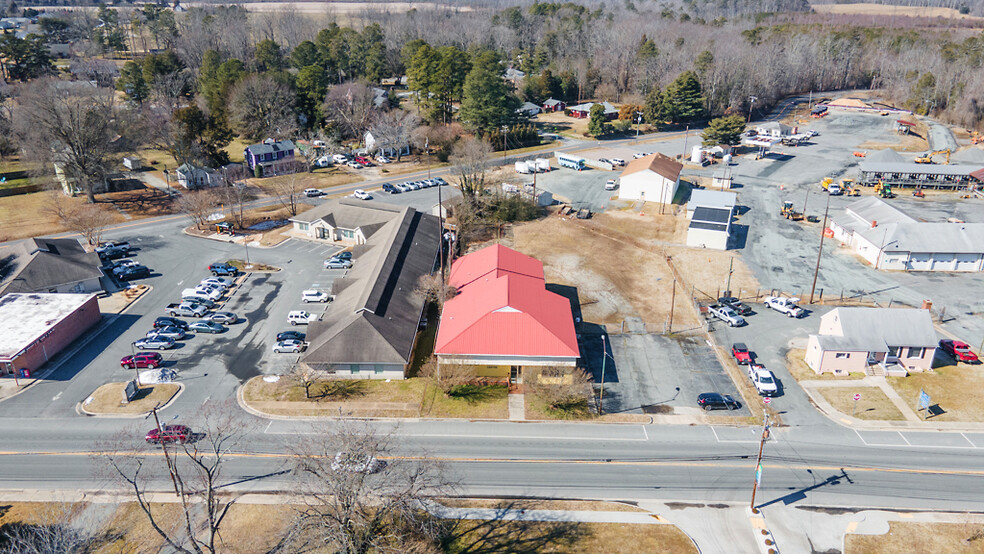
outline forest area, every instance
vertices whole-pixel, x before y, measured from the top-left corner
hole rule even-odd
[[[852,89],[880,89],[900,106],[970,128],[979,128],[984,117],[984,36],[979,29],[900,18],[877,25],[832,23],[801,0],[663,2],[627,0],[613,3],[537,2],[530,3],[480,2],[398,12],[366,9],[358,14],[311,16],[287,7],[277,13],[252,13],[239,6],[196,7],[178,12],[154,5],[45,12],[8,5],[7,13],[37,18],[37,29],[22,38],[9,32],[0,39],[5,97],[13,99],[0,114],[8,136],[20,129],[23,144],[50,144],[56,129],[45,130],[38,111],[68,109],[49,105],[68,89],[39,80],[77,80],[98,85],[84,93],[112,124],[103,125],[101,137],[124,136],[129,144],[151,145],[171,154],[179,162],[190,161],[217,168],[228,161],[223,150],[236,136],[248,142],[266,138],[319,139],[338,144],[360,140],[369,129],[387,141],[433,145],[445,160],[461,137],[478,134],[495,144],[497,130],[511,125],[517,136],[531,131],[515,110],[523,101],[539,104],[550,97],[574,104],[591,100],[627,105],[626,118],[637,109],[651,127],[736,115],[759,117],[784,96]],[[104,163],[76,157],[62,162],[82,181],[93,180]],[[56,64],[46,45],[71,43],[71,57]],[[400,87],[377,88],[405,76],[409,95],[397,96]],[[113,89],[124,96],[100,95],[97,91]],[[16,141],[7,139],[5,153],[15,150]]]

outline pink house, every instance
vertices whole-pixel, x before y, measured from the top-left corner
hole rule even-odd
[[[850,308],[835,308],[821,317],[819,333],[809,337],[805,361],[818,374],[829,372],[846,375],[853,372],[877,375],[893,374],[902,375],[931,369],[938,339],[928,310],[854,307]]]

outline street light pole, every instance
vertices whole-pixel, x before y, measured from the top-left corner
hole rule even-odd
[[[750,105],[749,109],[748,118],[746,124],[750,124],[750,120],[752,113],[753,106],[755,101],[757,101],[757,97],[755,96],[750,96]]]
[[[813,304],[821,257],[824,239],[825,237],[825,230],[829,207],[830,196],[828,194],[823,221],[821,228],[821,236],[816,265],[811,288],[811,293],[809,303]]]
[[[606,344],[605,335],[602,335],[601,337],[603,349],[603,360],[601,378],[601,387],[599,399],[598,410],[599,415],[603,415],[603,399],[604,391],[605,373],[607,354],[607,349]]]
[[[163,429],[157,413],[159,405],[152,407],[151,414],[153,415],[157,428],[159,437],[163,451],[165,460],[167,465],[174,489],[175,495],[180,496],[176,481],[175,471],[169,456],[166,443],[163,439]]]

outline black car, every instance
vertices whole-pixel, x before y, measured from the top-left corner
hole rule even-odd
[[[736,410],[741,407],[740,403],[731,396],[717,393],[701,393],[697,399],[697,406],[707,411],[714,409],[719,409]]]
[[[156,328],[177,327],[183,330],[188,330],[188,323],[183,320],[171,317],[162,316],[156,319],[152,327]]]
[[[140,265],[136,266],[132,266],[125,269],[118,275],[118,278],[123,281],[127,281],[135,279],[148,278],[150,277],[150,270],[145,266]]]
[[[748,306],[740,302],[738,298],[732,297],[720,297],[718,302],[732,308],[737,314],[744,316],[753,314],[753,310]]]
[[[212,274],[214,276],[233,276],[237,275],[238,271],[236,267],[231,265],[227,263],[217,263],[215,264],[211,264],[208,269]]]
[[[383,183],[381,189],[385,192],[386,192],[390,194],[396,194],[400,193],[399,189],[398,189],[391,184],[389,183]]]
[[[128,250],[122,248],[114,247],[109,247],[100,252],[99,253],[100,258],[104,260],[115,260],[123,258],[128,256]]]
[[[279,333],[276,337],[277,342],[289,340],[293,340],[304,341],[306,336],[305,333],[294,331],[287,331]]]
[[[336,254],[332,255],[330,259],[335,260],[340,260],[351,261],[352,257],[352,251],[344,251]]]

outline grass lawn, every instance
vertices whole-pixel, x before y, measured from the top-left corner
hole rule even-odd
[[[697,552],[693,542],[674,525],[642,525],[598,523],[552,522],[511,522],[466,520],[455,522],[450,542],[443,550],[449,553],[480,552],[549,553],[663,553],[684,554]]]
[[[312,172],[304,172],[257,179],[253,178],[249,179],[249,184],[262,190],[264,196],[275,196],[277,183],[292,183],[299,188],[316,188],[323,189],[357,182],[362,180],[360,177],[340,168],[326,168],[316,170]]]
[[[903,415],[878,387],[857,386],[859,387],[827,387],[815,389],[835,408],[845,414],[864,420],[882,420],[901,421],[905,419]],[[853,397],[857,393],[861,394],[861,398],[857,403],[857,409],[855,414]]]
[[[90,397],[93,401],[84,403],[85,410],[92,413],[107,414],[139,414],[149,412],[154,406],[167,403],[178,391],[180,387],[175,384],[169,384],[145,385],[139,390],[135,399],[126,404],[121,403],[126,383],[109,383],[98,388]]]
[[[614,512],[648,512],[634,505],[619,502],[587,501],[537,500],[477,498],[449,498],[438,501],[443,505],[450,507],[462,507],[506,509],[545,510],[601,511]]]
[[[455,398],[446,396],[435,387],[430,379],[418,378],[390,381],[366,379],[352,380],[327,380],[317,382],[311,389],[312,399],[306,399],[303,388],[284,379],[274,383],[268,383],[257,377],[245,383],[243,393],[244,400],[264,412],[283,415],[337,415],[340,407],[346,416],[365,417],[410,417],[508,419],[508,388],[500,385],[479,386],[470,396]]]
[[[982,529],[981,524],[963,523],[938,523],[890,522],[889,532],[883,535],[871,535],[849,534],[845,536],[845,554],[872,554],[894,552],[951,552],[984,553],[984,537],[981,537]],[[973,537],[973,542],[966,542]]]
[[[787,368],[797,381],[816,380],[859,380],[865,377],[864,372],[856,373],[852,373],[847,376],[836,376],[832,373],[828,373],[818,374],[806,364],[804,359],[805,353],[805,349],[792,349],[787,352],[786,358],[787,360]]]
[[[244,150],[253,143],[240,138],[235,138],[230,144],[223,149],[224,151],[228,153],[230,162],[235,163],[244,163]]]
[[[933,372],[911,374],[907,377],[888,377],[887,381],[913,410],[918,410],[919,391],[923,390],[930,395],[932,404],[938,406],[943,412],[931,418],[932,421],[984,422],[984,406],[978,394],[968,394],[969,391],[984,391],[984,365],[972,365],[960,364],[935,368]],[[915,412],[922,417],[926,412]]]

